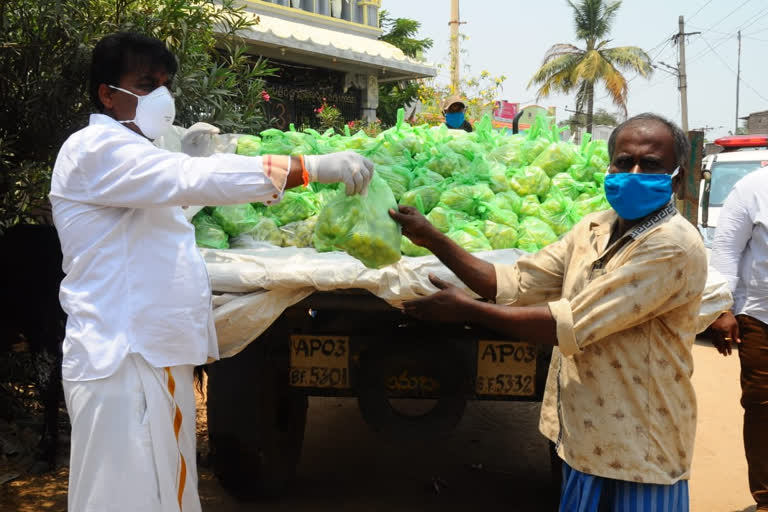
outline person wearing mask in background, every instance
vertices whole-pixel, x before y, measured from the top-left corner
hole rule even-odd
[[[759,511],[768,511],[768,437],[765,432],[768,425],[768,168],[753,171],[737,182],[728,196],[721,211],[712,247],[711,264],[727,280],[734,298],[733,310],[725,312],[712,324],[713,340],[719,352],[726,356],[732,353],[733,343],[737,344],[741,368],[741,404],[744,409],[743,437],[748,469],[749,487]]]
[[[474,323],[497,331],[507,339],[554,345],[541,413],[540,431],[553,442],[564,464],[560,512],[588,512],[607,511],[688,512],[688,486],[696,425],[696,401],[691,379],[693,368],[692,348],[698,326],[696,321],[707,276],[707,255],[698,231],[676,211],[671,197],[683,181],[690,147],[687,137],[676,125],[654,114],[640,114],[619,125],[609,137],[611,164],[605,180],[606,196],[613,209],[587,215],[558,241],[509,265],[491,264],[470,254],[431,225],[416,209],[404,206],[389,214],[402,225],[404,235],[432,252],[471,289],[486,301],[478,301],[457,287],[430,275],[438,293],[404,303],[405,312],[424,320],[449,323]]]
[[[473,132],[473,127],[465,118],[466,104],[464,99],[459,96],[451,96],[444,101],[443,106],[443,110],[445,118],[445,122],[446,126],[452,129],[461,129],[467,132]]]
[[[371,162],[352,152],[306,157],[269,156],[251,157],[228,154],[196,157],[155,147],[151,141],[161,136],[173,123],[176,108],[169,88],[178,64],[161,40],[123,31],[102,38],[92,52],[90,96],[99,113],[92,115],[88,126],[70,136],[61,148],[54,167],[50,194],[54,221],[60,239],[65,277],[61,284],[60,302],[68,317],[63,352],[63,385],[72,427],[68,505],[71,512],[136,511],[156,512],[201,510],[197,490],[193,367],[219,357],[211,307],[211,289],[205,265],[195,243],[195,228],[184,218],[182,205],[219,205],[252,202],[277,203],[286,189],[315,181],[323,183],[344,182],[348,193],[365,193],[373,171]]]

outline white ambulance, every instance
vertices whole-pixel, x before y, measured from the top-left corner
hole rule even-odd
[[[705,245],[709,247],[713,239],[720,210],[728,195],[735,184],[742,178],[753,171],[768,166],[768,135],[742,135],[718,138],[714,143],[724,148],[722,152],[704,157],[702,161],[702,178],[700,192],[699,217],[699,228],[704,239]]]

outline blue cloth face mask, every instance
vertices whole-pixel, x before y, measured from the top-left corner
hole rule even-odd
[[[605,192],[607,200],[621,218],[628,220],[634,220],[644,217],[665,206],[671,200],[672,192],[672,180],[679,172],[678,166],[672,174],[622,173],[610,173],[605,176]]]
[[[465,118],[464,112],[456,112],[454,113],[445,113],[445,120],[447,125],[451,128],[460,128],[464,122]]]

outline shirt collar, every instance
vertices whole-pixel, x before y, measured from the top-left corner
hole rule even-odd
[[[105,114],[98,113],[90,114],[89,122],[89,126],[95,125],[114,126],[118,127],[146,141],[151,144],[151,142],[147,139],[129,128],[122,123],[120,123],[113,118]]]
[[[625,235],[636,239],[642,234],[646,232],[657,224],[664,222],[673,216],[678,213],[673,201],[670,201],[667,205],[643,218],[637,225],[628,231]],[[601,212],[591,220],[589,228],[597,234],[609,234],[618,217],[615,210],[611,209]]]

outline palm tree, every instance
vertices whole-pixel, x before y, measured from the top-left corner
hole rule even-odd
[[[567,0],[574,12],[574,19],[577,38],[585,43],[584,49],[571,44],[555,44],[546,53],[542,65],[529,82],[528,87],[535,85],[540,86],[537,92],[538,98],[546,97],[555,92],[569,93],[576,89],[576,105],[578,111],[583,112],[586,106],[586,131],[591,133],[593,124],[594,92],[596,83],[602,83],[613,101],[626,114],[626,105],[628,90],[628,83],[621,71],[633,71],[647,79],[652,73],[651,60],[647,53],[639,47],[629,46],[608,48],[611,39],[604,39],[609,33],[617,11],[621,5],[621,1],[605,2],[601,0],[582,0],[578,3]]]

